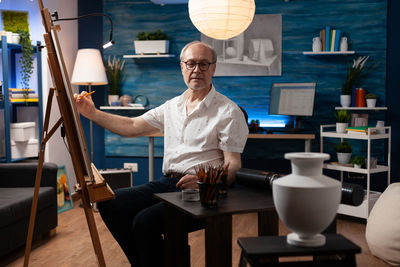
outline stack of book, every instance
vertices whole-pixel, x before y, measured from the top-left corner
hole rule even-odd
[[[340,40],[342,33],[343,32],[339,29],[335,29],[330,27],[331,26],[326,26],[325,29],[320,30],[320,37],[322,45],[322,51],[328,52],[339,51],[340,51]]]
[[[14,103],[23,102],[38,102],[38,95],[34,90],[30,89],[8,88],[10,89],[9,90],[10,102]]]
[[[376,129],[373,127],[367,126],[363,126],[361,127],[347,127],[346,129],[348,134],[358,134],[367,135],[368,133],[368,128],[373,128],[370,130],[371,134],[376,134]]]

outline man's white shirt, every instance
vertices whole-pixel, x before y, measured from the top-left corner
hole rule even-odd
[[[194,174],[194,166],[201,164],[219,165],[223,163],[223,155],[222,151],[229,152],[242,152],[244,148],[248,135],[248,126],[243,113],[235,103],[225,96],[216,91],[213,85],[208,94],[195,108],[188,116],[186,113],[186,100],[183,94],[165,102],[164,104],[147,112],[141,116],[147,123],[157,128],[164,133],[164,148],[163,173],[173,172],[190,173]]]

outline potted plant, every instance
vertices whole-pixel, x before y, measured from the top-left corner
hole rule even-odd
[[[22,82],[22,89],[24,89],[23,94],[24,98],[27,99],[29,98],[29,83],[31,76],[33,73],[33,58],[34,50],[31,44],[30,35],[28,31],[24,30],[18,30],[18,31],[20,38],[20,42],[22,53],[21,57],[19,59],[20,69],[20,73]]]
[[[134,41],[135,51],[136,54],[167,54],[169,51],[169,43],[168,36],[160,30],[158,30],[154,32],[140,32],[137,37],[137,39],[139,39]]]
[[[350,163],[354,165],[355,168],[361,168],[365,167],[365,158],[363,156],[357,155],[351,159]]]
[[[352,66],[348,65],[347,72],[346,80],[342,86],[342,94],[340,100],[342,106],[345,107],[349,107],[351,103],[351,97],[353,89],[353,86],[355,86],[356,82],[359,81],[362,76],[364,66],[367,61],[369,57],[370,56],[360,56],[357,60],[353,59],[353,63]]]
[[[105,64],[106,68],[106,72],[108,80],[109,86],[108,104],[109,103],[110,107],[114,101],[115,102],[119,101],[119,97],[121,85],[124,77],[124,70],[125,62],[123,59],[119,59],[114,56],[113,60],[112,61],[109,55],[107,64]]]
[[[20,31],[25,31],[29,33],[28,12],[20,11],[16,11],[4,10],[0,13],[2,13],[3,29],[7,33],[7,42],[10,43],[19,44],[20,42]]]
[[[350,160],[352,152],[352,147],[350,143],[344,141],[339,143],[338,143],[335,148],[337,153],[338,162],[342,164],[348,164]]]
[[[348,126],[348,122],[351,116],[351,114],[346,110],[338,110],[335,115],[336,117],[336,132],[339,133],[346,133],[346,129]]]
[[[367,107],[375,107],[376,105],[377,95],[372,93],[368,93],[365,97],[367,103]]]

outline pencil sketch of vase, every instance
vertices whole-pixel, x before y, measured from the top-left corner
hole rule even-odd
[[[202,35],[201,40],[206,43],[211,45],[217,53],[217,66],[215,76],[281,76],[281,58],[282,20],[281,15],[274,14],[272,15],[255,15],[252,23],[245,32],[233,38],[226,40],[218,40]]]

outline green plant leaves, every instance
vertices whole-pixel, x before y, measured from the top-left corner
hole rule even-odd
[[[347,123],[351,117],[351,114],[346,110],[339,110],[335,113],[336,121],[339,123]]]
[[[142,32],[138,33],[137,38],[139,40],[168,40],[168,36],[160,30],[158,30],[154,32]]]
[[[124,72],[125,62],[123,59],[119,59],[114,56],[113,60],[111,60],[110,56],[109,56],[107,64],[105,64],[106,68],[106,72],[108,80],[109,86],[109,95],[119,95],[120,89],[124,76]]]
[[[336,152],[341,153],[352,153],[352,147],[350,143],[343,141],[345,142],[338,143],[335,148],[336,150]]]
[[[29,12],[24,12],[12,11],[4,10],[2,12],[3,30],[12,32],[17,33],[18,30],[24,30],[28,32],[29,32],[28,13]]]
[[[18,30],[17,32],[20,36],[20,42],[22,53],[21,57],[19,58],[20,70],[21,77],[22,81],[22,89],[29,89],[29,83],[31,76],[33,73],[33,58],[34,50],[31,44],[30,36],[29,32],[28,32],[24,30]],[[28,98],[28,92],[27,90],[23,92],[25,99]]]

